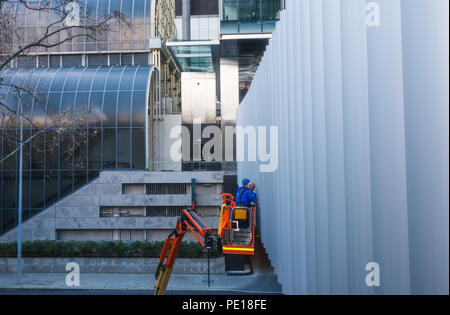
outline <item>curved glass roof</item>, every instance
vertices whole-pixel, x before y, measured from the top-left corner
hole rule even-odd
[[[0,101],[15,111],[21,103],[24,114],[24,127],[47,128],[58,128],[63,124],[72,123],[75,127],[145,127],[145,121],[150,82],[154,67],[150,66],[118,66],[112,67],[101,66],[97,67],[49,68],[23,69],[9,69],[0,74],[3,82],[0,88]],[[0,122],[0,127],[7,128],[16,128],[16,118],[14,114],[4,108],[0,108],[1,113]]]

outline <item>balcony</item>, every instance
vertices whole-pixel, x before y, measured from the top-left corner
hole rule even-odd
[[[272,33],[275,28],[276,23],[280,17],[280,12],[284,7],[284,0],[222,0],[221,23],[221,34],[247,34]]]

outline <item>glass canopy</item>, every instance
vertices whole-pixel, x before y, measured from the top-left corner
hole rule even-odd
[[[219,44],[214,41],[170,41],[167,45],[171,51],[181,68],[183,72],[214,72],[213,58],[212,53],[212,44]]]
[[[0,73],[3,83],[0,87],[0,161],[4,160],[0,165],[0,235],[14,227],[17,222],[19,163],[19,155],[15,152],[19,146],[19,125],[18,112],[23,111],[24,140],[32,139],[24,145],[23,201],[24,219],[31,217],[98,176],[100,171],[107,169],[145,169],[148,156],[148,127],[151,123],[148,114],[154,98],[151,91],[158,91],[152,86],[158,82],[158,72],[152,66],[119,66],[117,67],[102,67],[46,68],[10,70]]]

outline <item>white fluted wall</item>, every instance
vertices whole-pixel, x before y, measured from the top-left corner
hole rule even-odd
[[[238,110],[238,125],[279,126],[279,167],[275,173],[261,173],[257,162],[239,162],[238,169],[240,178],[248,177],[255,181],[261,202],[261,235],[284,292],[290,294],[389,294],[449,293],[449,281],[449,65],[448,0],[378,0],[381,10],[380,27],[366,27],[366,0],[286,0],[286,5],[249,92]],[[365,265],[375,261],[381,266],[381,287],[367,287]]]

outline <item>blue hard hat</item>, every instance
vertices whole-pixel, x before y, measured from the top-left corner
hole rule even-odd
[[[248,185],[246,184],[250,183],[250,180],[247,178],[243,179],[242,182],[243,186]]]

